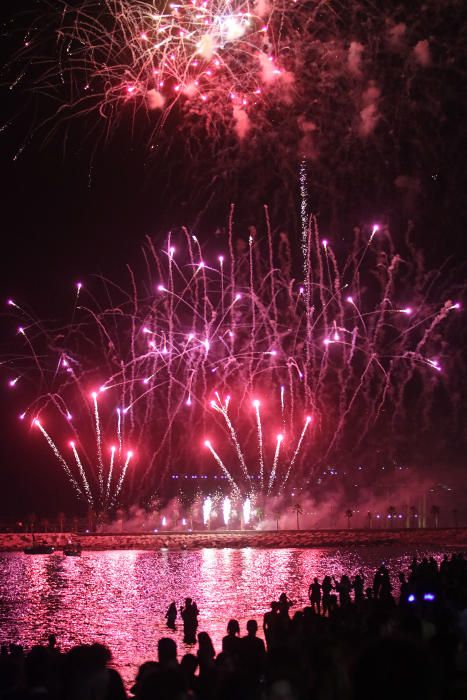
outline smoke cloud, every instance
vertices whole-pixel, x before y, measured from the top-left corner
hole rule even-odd
[[[361,77],[362,73],[361,69],[362,55],[364,48],[362,44],[358,42],[353,41],[350,45],[348,52],[347,62],[350,72],[356,77]]]
[[[418,42],[414,48],[413,53],[415,60],[417,64],[423,67],[427,67],[431,65],[431,55],[430,48],[428,40],[425,39]]]

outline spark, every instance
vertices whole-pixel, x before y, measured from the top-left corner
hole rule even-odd
[[[250,523],[251,515],[251,502],[250,498],[246,498],[243,504],[243,520],[245,525],[247,525]]]
[[[212,500],[209,496],[203,500],[203,522],[205,526],[208,526],[210,521],[211,514],[212,508]]]
[[[229,525],[230,518],[231,514],[231,503],[230,499],[227,495],[223,501],[223,513],[224,523],[226,527]]]

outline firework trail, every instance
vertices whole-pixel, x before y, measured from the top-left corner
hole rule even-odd
[[[238,492],[238,486],[236,482],[233,478],[229,471],[213,447],[210,441],[206,440],[204,444],[212,454],[214,458],[226,476],[234,490]]]
[[[264,482],[264,466],[263,445],[263,441],[261,421],[260,412],[260,403],[257,399],[253,401],[253,405],[255,409],[257,424],[258,437],[259,457],[260,474],[259,475],[261,487],[262,489]]]
[[[311,421],[311,417],[307,416],[303,429],[301,433],[298,441],[297,446],[291,460],[283,481],[283,485],[284,487],[290,475],[292,469],[298,456],[308,427]]]
[[[115,491],[113,498],[113,504],[116,503],[123,485],[128,467],[131,459],[133,456],[133,454],[130,450],[127,454],[126,459],[121,472]]]
[[[116,450],[115,446],[111,446],[111,455],[107,482],[106,493],[105,500],[107,504],[109,501],[110,495],[110,491],[112,479],[113,470]]]
[[[74,441],[70,441],[70,446],[73,452],[79,472],[81,476],[88,501],[92,508],[94,506],[93,499],[88,480],[87,479],[85,471],[81,461]]]
[[[305,297],[308,303],[310,291],[309,286],[309,266],[310,262],[309,257],[309,246],[308,242],[309,230],[309,207],[308,184],[308,176],[306,159],[302,159],[299,172],[300,194],[301,201],[300,206],[301,232],[301,246],[303,261],[303,266],[305,285]]]
[[[92,396],[94,408],[95,426],[97,441],[98,472],[99,489],[101,497],[103,492],[103,469],[104,471],[102,456],[102,445],[99,412],[97,398],[97,393],[93,391]]]
[[[216,397],[220,403],[218,404],[214,401],[210,402],[213,409],[221,413],[224,418],[229,430],[232,441],[235,447],[244,476],[249,480],[249,474],[241,447],[239,443],[235,429],[228,415],[228,409],[230,401],[230,396],[227,397],[224,404],[220,401],[219,395],[216,391]],[[226,474],[229,471],[225,468]]]
[[[270,495],[273,487],[276,476],[277,469],[279,458],[280,448],[284,437],[281,433],[277,436],[276,447],[273,463],[270,476],[268,488],[268,495]]]
[[[325,246],[313,219],[307,233],[309,296],[304,295],[305,280],[294,279],[291,267],[279,268],[268,219],[263,233],[251,231],[246,241],[234,233],[233,208],[222,265],[186,230],[171,235],[169,243],[148,241],[146,259],[154,264],[150,283],[131,272],[128,292],[121,280],[110,303],[99,307],[98,298],[108,299],[108,286],[104,283],[104,294],[82,287],[72,322],[55,327],[30,317],[29,352],[6,356],[7,384],[14,394],[20,418],[54,415],[54,438],[40,428],[78,496],[100,511],[114,506],[120,499],[142,500],[167,486],[170,475],[190,463],[198,473],[221,471],[237,496],[284,492],[299,481],[306,483],[329,460],[374,459],[375,446],[389,456],[398,454],[418,418],[417,430],[428,437],[436,433],[430,414],[439,386],[449,389],[454,361],[447,344],[457,327],[460,306],[438,275],[436,286],[430,272],[422,273],[409,248],[397,253],[388,231],[371,225],[351,247],[350,257],[339,260],[327,238]],[[68,444],[72,438],[81,447],[76,469],[65,461],[57,445]],[[22,303],[6,302],[16,324],[27,322]],[[126,475],[132,451],[138,454],[138,463],[127,480]],[[109,465],[104,467],[103,452],[114,446]],[[264,435],[284,435],[282,442],[264,440]],[[37,386],[37,394],[30,395],[30,386]]]
[[[78,497],[82,497],[82,492],[78,484],[72,474],[68,465],[66,461],[58,449],[56,445],[52,439],[46,431],[41,423],[38,419],[34,419],[33,423],[41,432],[44,436],[46,440],[59,462],[62,466],[72,485],[73,486]]]

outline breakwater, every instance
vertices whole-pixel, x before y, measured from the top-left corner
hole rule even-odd
[[[467,528],[444,528],[442,529],[407,529],[371,530],[367,529],[333,530],[228,531],[214,531],[139,533],[114,532],[104,533],[36,533],[36,541],[49,544],[59,548],[71,541],[80,541],[84,549],[95,550],[156,550],[166,547],[174,550],[209,548],[242,548],[246,547],[267,548],[307,548],[403,545],[429,548],[433,546],[467,547]],[[18,551],[31,544],[31,534],[22,533],[0,533],[0,551]]]

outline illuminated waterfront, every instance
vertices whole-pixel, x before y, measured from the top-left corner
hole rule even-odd
[[[272,601],[284,590],[300,606],[306,605],[308,585],[314,576],[354,574],[362,567],[369,586],[376,567],[384,560],[395,577],[400,569],[406,570],[415,553],[441,555],[442,549],[428,551],[395,547],[383,547],[336,549],[204,549],[189,551],[118,551],[84,552],[82,558],[68,558],[59,553],[48,556],[26,556],[21,553],[0,553],[0,642],[15,641],[26,646],[45,641],[50,632],[56,633],[62,650],[79,643],[99,642],[109,645],[114,655],[114,663],[121,672],[127,685],[133,681],[138,665],[146,660],[155,658],[157,640],[162,636],[174,636],[182,653],[188,649],[183,644],[180,626],[174,634],[165,627],[164,613],[173,599],[179,606],[187,595],[193,597],[201,610],[199,629],[210,632],[217,651],[229,617],[237,617],[244,633],[246,620],[254,616],[259,622]]]

